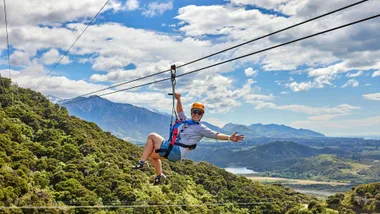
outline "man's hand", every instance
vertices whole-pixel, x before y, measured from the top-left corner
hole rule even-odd
[[[244,135],[237,135],[238,132],[235,132],[234,134],[230,136],[230,140],[234,142],[238,142],[242,140],[244,140]]]
[[[174,95],[176,99],[176,100],[180,100],[181,94],[176,92]]]

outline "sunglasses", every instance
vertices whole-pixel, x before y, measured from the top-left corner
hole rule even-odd
[[[197,114],[201,116],[203,115],[203,112],[200,110],[192,110],[192,114]]]

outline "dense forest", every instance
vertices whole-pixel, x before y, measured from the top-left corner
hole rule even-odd
[[[129,169],[137,161],[142,148],[113,136],[108,132],[104,132],[94,123],[84,121],[68,114],[66,109],[50,102],[42,94],[12,85],[9,79],[2,78],[0,86],[0,213],[295,213],[337,213],[333,208],[350,210],[349,204],[337,196],[331,197],[328,204],[296,192],[292,189],[281,185],[266,185],[251,181],[244,177],[235,175],[208,163],[186,160],[173,163],[164,161],[163,166],[169,179],[164,185],[152,186],[155,171],[151,168],[143,171],[133,171]],[[376,190],[364,195],[367,201],[369,196],[376,199],[379,186]]]
[[[167,184],[159,186],[153,186],[151,181],[154,176],[154,170],[138,171],[131,171],[129,167],[136,163],[141,152],[141,148],[112,136],[109,132],[103,132],[95,123],[87,122],[69,115],[65,108],[52,104],[41,94],[28,89],[12,86],[10,79],[1,79],[0,114],[0,206],[6,207],[17,206],[59,206],[126,205],[174,205],[179,204],[184,206],[120,207],[106,209],[110,211],[149,213],[179,213],[183,212],[200,213],[212,212],[233,213],[259,212],[266,213],[284,213],[288,210],[298,207],[310,200],[307,196],[297,193],[291,189],[279,186],[254,183],[243,177],[236,176],[212,165],[201,162],[183,161],[175,163],[164,162],[164,169],[169,179]],[[79,212],[95,213],[97,209],[83,209]],[[71,208],[66,212],[75,212]],[[12,101],[11,92],[15,93]],[[217,206],[217,204],[228,204],[223,206]]]
[[[380,183],[372,183],[370,184],[363,184],[358,186],[354,188],[350,191],[345,194],[341,193],[331,196],[326,200],[328,207],[340,211],[340,213],[370,213],[380,213]]]

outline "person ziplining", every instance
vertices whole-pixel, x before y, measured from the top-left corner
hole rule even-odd
[[[184,158],[188,153],[190,151],[195,149],[197,144],[203,137],[221,140],[226,140],[234,142],[238,142],[244,139],[244,135],[238,135],[237,132],[229,136],[230,135],[223,134],[210,129],[200,122],[205,112],[205,107],[202,103],[198,102],[193,103],[191,110],[191,119],[188,119],[183,109],[181,99],[181,94],[175,92],[175,66],[171,66],[172,76],[172,87],[173,93],[170,94],[173,96],[173,105],[172,119],[173,121],[173,113],[177,119],[174,125],[170,124],[170,130],[169,139],[165,140],[163,137],[156,133],[149,134],[142,154],[139,161],[132,169],[141,169],[147,166],[147,160],[150,158],[155,169],[156,173],[156,177],[154,180],[154,185],[161,184],[167,178],[163,173],[161,159],[165,158],[171,161],[178,161]],[[176,109],[174,109],[175,98],[177,100]],[[180,125],[182,125],[181,130],[178,132]]]

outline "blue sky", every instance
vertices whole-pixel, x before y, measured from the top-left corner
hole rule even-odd
[[[11,49],[11,79],[20,86],[63,98],[71,98],[115,84],[168,69],[171,64],[180,65],[193,60],[347,5],[356,1],[336,0],[327,2],[319,0],[207,0],[199,1],[189,0],[165,1],[111,0],[97,18],[49,76],[49,72],[103,5],[105,0],[71,0],[47,1],[43,5],[36,1],[15,0],[7,3],[8,30]],[[330,136],[380,136],[380,39],[379,18],[347,28],[209,69],[177,79],[177,91],[182,92],[185,109],[189,108],[192,102],[197,101],[205,103],[207,110],[203,119],[221,127],[228,122],[249,125],[255,123],[269,124],[273,123],[314,130]],[[236,49],[197,63],[178,69],[179,74],[239,56],[337,26],[377,14],[380,6],[376,1],[369,1],[358,6],[328,17]],[[103,97],[112,101],[137,105],[170,113],[171,99],[166,94],[171,91],[170,81],[129,91],[117,93]],[[2,76],[9,77],[5,30],[0,32],[1,53],[0,70]],[[150,79],[119,87],[117,89],[134,86],[170,76],[166,73]],[[1,29],[5,29],[3,12],[0,16]],[[96,95],[115,90],[111,88]]]

